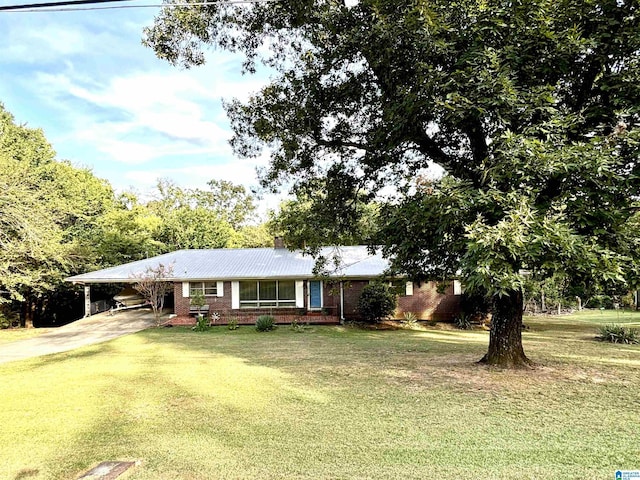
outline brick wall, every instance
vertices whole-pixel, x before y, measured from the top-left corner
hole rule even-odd
[[[402,318],[405,312],[413,312],[419,320],[427,320],[450,321],[460,312],[460,296],[453,293],[453,283],[449,284],[443,294],[437,293],[437,282],[424,282],[420,284],[413,282],[413,296],[398,296],[398,306],[395,313],[395,318]]]
[[[258,315],[273,315],[278,323],[291,323],[294,319],[300,323],[333,324],[340,322],[340,287],[338,282],[323,282],[323,294],[324,308],[317,312],[299,308],[232,309],[231,296],[231,282],[224,281],[224,297],[205,297],[210,314],[217,313],[221,317],[216,323],[225,324],[232,318],[237,320],[238,324],[254,324]],[[398,306],[394,317],[400,319],[405,312],[414,312],[419,320],[431,320],[450,321],[460,310],[460,296],[453,294],[453,284],[449,285],[443,294],[437,293],[437,282],[425,282],[421,284],[414,283],[413,295],[398,297]],[[370,282],[366,280],[344,281],[344,319],[349,320],[358,320],[357,303],[362,290]],[[172,324],[191,325],[195,323],[195,317],[189,315],[190,299],[182,297],[182,283],[176,283],[174,290],[174,301],[176,317],[172,320]],[[305,304],[308,300],[306,281],[304,294]]]
[[[328,306],[321,311],[308,311],[303,308],[252,308],[232,309],[231,288],[231,281],[225,281],[223,287],[224,297],[205,297],[206,302],[209,306],[209,316],[218,313],[219,317],[216,324],[227,324],[230,319],[235,319],[239,325],[254,324],[259,315],[271,315],[275,317],[277,323],[291,323],[294,319],[300,323],[321,324],[335,324],[340,322],[339,309]],[[174,325],[195,325],[195,316],[190,316],[190,299],[182,296],[182,283],[176,282],[174,286],[174,300],[176,317],[169,322]],[[304,292],[305,304],[307,301],[307,283],[305,282]]]
[[[393,317],[400,320],[405,312],[414,312],[419,320],[429,320],[450,321],[460,312],[460,295],[453,295],[453,284],[449,285],[443,294],[437,293],[437,282],[426,282],[419,284],[414,282],[413,295],[398,297],[398,306]],[[370,281],[346,281],[344,285],[344,317],[348,320],[356,320],[360,319],[357,309],[358,300],[363,289]],[[330,295],[325,292],[325,305],[333,305],[339,310],[339,286],[335,287]]]

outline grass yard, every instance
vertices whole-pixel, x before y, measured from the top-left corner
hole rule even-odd
[[[27,329],[23,328],[11,328],[9,329],[0,329],[0,345],[11,342],[35,337],[47,332],[54,330],[50,328],[31,328]]]
[[[284,326],[272,333],[258,333],[246,326],[234,332],[218,327],[202,334],[179,328],[150,330],[77,351],[0,366],[0,479],[71,479],[103,460],[139,460],[141,464],[125,476],[128,480],[225,479],[613,479],[616,469],[640,469],[640,347],[594,342],[597,325],[612,322],[640,324],[639,313],[591,312],[579,316],[526,318],[529,329],[524,333],[526,353],[540,365],[532,371],[503,371],[474,364],[486,350],[489,333],[482,331],[423,330],[367,331],[336,327],[316,327],[299,334]]]

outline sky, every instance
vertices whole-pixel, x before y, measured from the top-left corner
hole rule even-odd
[[[206,182],[212,179],[227,180],[250,188],[257,186],[256,166],[266,166],[269,157],[246,160],[235,157],[228,142],[232,134],[221,99],[246,99],[269,80],[265,73],[254,76],[241,74],[241,57],[220,51],[209,52],[206,66],[186,70],[178,68],[156,58],[153,51],[141,44],[143,26],[151,25],[160,8],[124,9],[64,12],[0,12],[0,101],[14,116],[17,122],[33,128],[41,128],[60,159],[70,160],[74,165],[90,168],[96,176],[108,180],[117,192],[132,189],[142,194],[148,193],[159,178],[170,178],[183,187],[206,188]],[[261,206],[277,207],[278,198],[267,196]],[[0,6],[36,1],[0,0]],[[151,0],[140,0],[135,4],[157,4]]]

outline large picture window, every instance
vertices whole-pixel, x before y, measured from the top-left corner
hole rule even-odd
[[[189,292],[190,296],[193,296],[199,294],[206,296],[217,296],[217,282],[190,282],[189,287]]]
[[[296,307],[296,302],[295,281],[239,281],[240,308],[281,307]]]

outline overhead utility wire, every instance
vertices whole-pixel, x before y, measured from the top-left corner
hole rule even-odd
[[[130,0],[65,0],[60,2],[49,2],[29,4],[13,5],[4,6],[0,6],[0,11],[9,10],[21,10],[25,9],[34,8],[55,7],[63,5],[71,5],[92,4],[114,2],[132,1]]]
[[[134,8],[149,8],[187,6],[200,6],[215,5],[238,4],[246,4],[269,3],[278,1],[280,0],[215,0],[211,1],[170,3],[135,5],[99,6],[59,8],[50,8],[61,6],[84,4],[90,5],[100,3],[133,1],[131,0],[65,0],[58,2],[51,2],[36,4],[26,4],[6,6],[0,6],[0,13],[22,13],[45,12],[76,11],[117,9]]]

